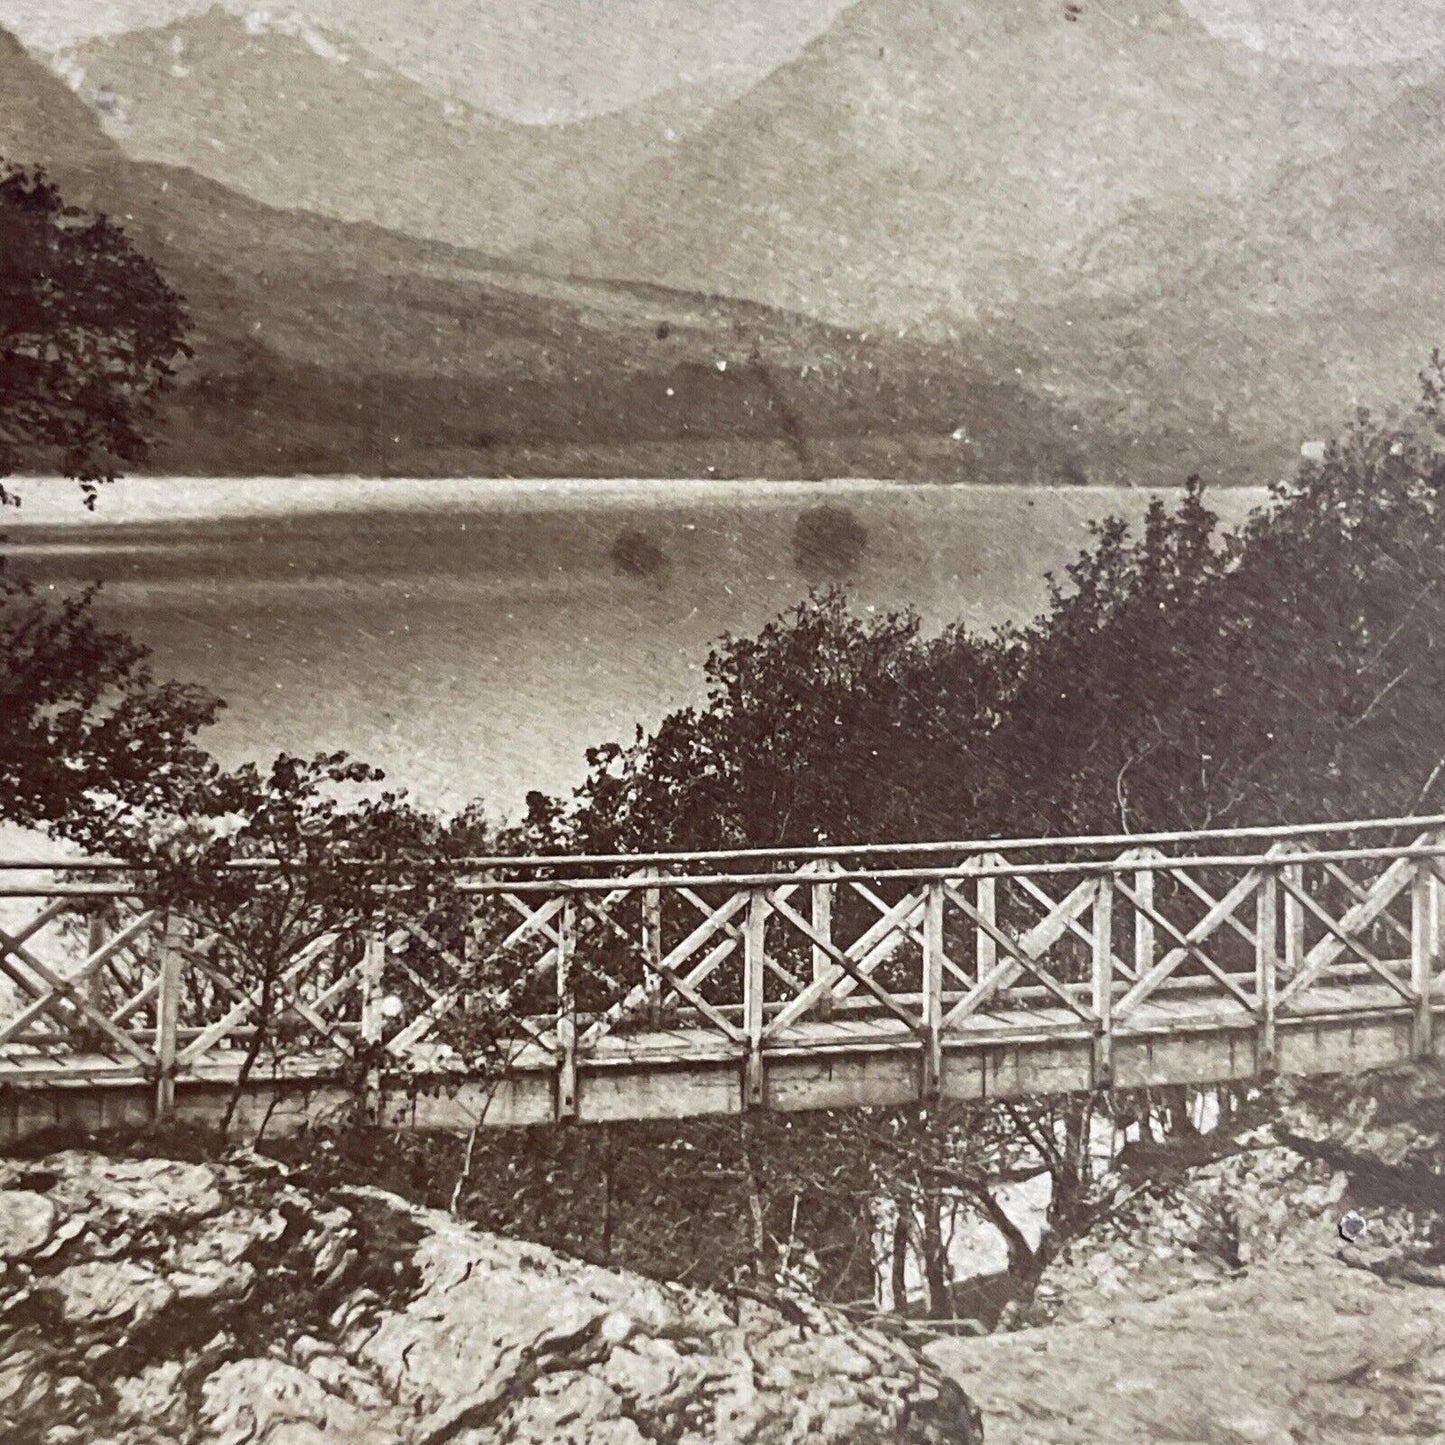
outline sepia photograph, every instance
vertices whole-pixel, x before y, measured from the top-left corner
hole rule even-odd
[[[0,0],[0,1445],[1424,1445],[1445,1427],[1445,0]]]

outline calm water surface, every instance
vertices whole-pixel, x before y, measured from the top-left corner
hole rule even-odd
[[[1045,596],[1044,572],[1065,565],[1087,541],[1087,522],[1111,513],[1138,518],[1152,493],[1135,490],[938,487],[886,483],[369,481],[246,479],[126,481],[104,491],[97,512],[87,515],[66,483],[30,483],[22,510],[2,519],[14,565],[56,587],[101,580],[105,616],[154,648],[158,672],[208,685],[231,704],[209,741],[226,759],[340,747],[376,762],[427,802],[450,807],[481,795],[496,809],[516,812],[528,788],[564,789],[582,778],[586,746],[654,725],[668,709],[701,697],[708,646],[724,632],[752,632],[831,572],[844,571],[859,608],[916,607],[931,630],[960,617],[978,629],[1033,614]],[[800,569],[793,542],[799,515],[824,503],[847,508],[867,534],[857,563]],[[1260,492],[1229,492],[1211,503],[1230,522],[1261,502]],[[613,556],[622,535],[632,534],[632,571]]]

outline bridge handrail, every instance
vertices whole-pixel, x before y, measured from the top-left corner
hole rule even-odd
[[[435,868],[461,873],[505,869],[528,870],[615,866],[660,867],[671,864],[795,859],[803,862],[855,857],[965,855],[1034,851],[1122,849],[1169,846],[1195,841],[1267,840],[1283,841],[1320,836],[1409,829],[1421,831],[1445,827],[1445,814],[1324,822],[1135,833],[968,839],[963,840],[806,845],[710,850],[659,851],[653,853],[484,855],[436,859]],[[115,857],[68,859],[33,855],[0,859],[0,872],[33,872],[146,871]],[[263,870],[279,866],[267,860],[238,860],[232,867]],[[732,881],[744,875],[725,875]]]
[[[1074,859],[1016,863],[985,858],[948,867],[836,869],[821,873],[804,868],[756,873],[673,874],[635,873],[619,876],[506,880],[454,881],[451,891],[466,896],[607,893],[729,886],[736,889],[765,888],[792,882],[927,882],[1068,875],[1078,878],[1197,869],[1277,867],[1282,864],[1339,863],[1364,860],[1417,860],[1445,857],[1445,842],[1327,850],[1291,849],[1284,856],[1277,852],[1203,855],[1151,853],[1131,850],[1109,859]],[[66,898],[137,897],[139,886],[122,882],[83,883],[0,884],[0,898]],[[141,874],[147,870],[111,863],[110,870]],[[1409,820],[1428,832],[1435,819]],[[379,895],[387,891],[385,885],[377,885]],[[56,864],[57,871],[70,865]]]

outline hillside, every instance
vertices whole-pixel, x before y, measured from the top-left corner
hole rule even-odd
[[[1432,233],[1445,201],[1438,165],[1438,95],[1398,66],[1343,69],[1296,60],[1283,63],[1212,36],[1174,0],[1096,0],[1071,21],[1049,0],[999,7],[977,0],[863,0],[802,53],[688,139],[642,167],[609,209],[578,216],[531,259],[678,286],[707,287],[859,326],[889,326],[944,339],[980,330],[1009,338],[1024,355],[1022,382],[1116,433],[1171,438],[1184,465],[1251,456],[1284,466],[1298,446],[1366,400],[1405,395],[1441,332],[1429,297],[1442,291],[1417,219]],[[1408,195],[1414,239],[1402,231],[1401,197]],[[664,214],[639,202],[657,194],[671,198]]]
[[[0,1164],[0,1432],[7,1442],[64,1441],[77,1445],[247,1445],[439,1445],[452,1440],[470,1445],[645,1445],[726,1445],[804,1439],[823,1445],[982,1445],[979,1416],[963,1389],[889,1338],[814,1309],[801,1330],[786,1307],[661,1285],[632,1274],[590,1266],[545,1248],[490,1235],[377,1190],[328,1190],[247,1152],[215,1165],[149,1156],[143,1148],[124,1158],[73,1150]]]
[[[1445,300],[1440,259],[1445,238],[1445,188],[1441,179],[1438,122],[1445,103],[1445,83],[1437,79],[1410,87],[1328,156],[1282,166],[1268,185],[1234,202],[1202,202],[1171,212],[1141,207],[1089,249],[1080,268],[1088,298],[1020,316],[1024,329],[1049,340],[1058,392],[1092,416],[1122,428],[1137,423],[1146,399],[1160,396],[1159,378],[1171,377],[1176,408],[1207,404],[1249,432],[1291,423],[1303,435],[1329,435],[1353,405],[1403,400],[1414,393],[1414,377],[1434,346],[1445,344]],[[1120,297],[1107,295],[1128,250],[1151,250],[1170,259]],[[1092,367],[1113,395],[1116,405],[1087,389]],[[1098,368],[1100,355],[1113,358],[1112,367]]]
[[[1348,1078],[1281,1082],[1256,1102],[1248,1127],[1124,1156],[1105,1188],[1115,1201],[1090,1230],[1070,1241],[1044,1272],[1033,1303],[1008,1327],[983,1338],[935,1343],[925,1353],[978,1398],[990,1445],[1128,1445],[1149,1439],[1247,1445],[1251,1442],[1421,1442],[1438,1439],[1445,1392],[1445,1251],[1442,1247],[1442,1075],[1437,1061]],[[1352,1210],[1366,1220],[1364,1233],[1347,1241],[1339,1223]]]
[[[24,105],[0,112],[0,156],[47,164],[73,200],[111,211],[162,266],[191,303],[196,354],[174,398],[159,470],[230,474],[307,471],[391,474],[871,474],[1030,481],[1079,474],[1079,421],[1017,386],[1010,355],[886,342],[763,306],[652,287],[563,281],[524,273],[479,253],[359,224],[270,207],[180,167],[137,162],[124,155],[67,87],[7,37],[0,49],[0,94],[25,97]]]

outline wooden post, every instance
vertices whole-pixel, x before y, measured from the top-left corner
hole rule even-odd
[[[368,932],[364,942],[361,978],[361,1034],[363,1042],[368,1045],[378,1045],[383,1039],[384,1022],[382,993],[385,965],[386,943],[384,930]]]
[[[976,882],[976,907],[978,914],[990,924],[997,928],[997,876],[981,876]],[[978,972],[975,981],[981,980],[993,970],[997,961],[998,942],[986,929],[975,925],[976,945],[975,955]],[[1001,854],[993,853],[982,856],[979,861],[981,866],[995,866],[1004,861]]]
[[[360,978],[361,1001],[360,1018],[361,1042],[368,1056],[364,1068],[360,1104],[364,1117],[374,1124],[380,1122],[384,1106],[383,1076],[379,1061],[380,1049],[384,1039],[383,989],[386,960],[386,933],[384,924],[366,932]]]
[[[1439,960],[1441,922],[1440,893],[1432,859],[1423,859],[1416,862],[1411,885],[1411,986],[1415,996],[1415,1010],[1412,1033],[1412,1054],[1416,1057],[1429,1057],[1433,1051],[1433,977]]]
[[[923,1049],[920,1094],[924,1100],[937,1099],[941,1092],[943,1063],[941,1044],[944,940],[944,885],[940,880],[925,884],[925,913],[923,963],[921,987],[922,1001]]]
[[[745,931],[743,998],[743,1013],[747,1052],[744,1073],[744,1108],[760,1108],[765,1102],[762,1050],[766,945],[765,932],[768,904],[766,889],[750,889]]]
[[[645,1013],[649,1026],[655,1028],[660,1025],[663,991],[663,978],[656,968],[664,956],[662,933],[662,894],[660,888],[652,887],[642,891],[644,978]],[[649,876],[661,877],[661,869],[647,869]]]
[[[1154,964],[1156,951],[1156,926],[1152,918],[1144,910],[1154,910],[1156,874],[1153,869],[1137,869],[1134,876],[1134,891],[1139,904],[1134,913],[1134,965],[1136,977],[1143,978]],[[1140,856],[1159,856],[1156,850],[1141,850]]]
[[[179,1012],[182,959],[179,944],[179,928],[174,916],[168,914],[162,929],[156,1011],[155,1051],[157,1062],[155,1117],[164,1119],[173,1113],[175,1104],[175,1076],[178,1047]]]
[[[1272,1078],[1278,1071],[1276,1028],[1277,989],[1279,965],[1278,948],[1279,877],[1271,868],[1262,876],[1256,897],[1256,990],[1258,1026],[1256,1052],[1256,1073],[1263,1078]]]
[[[814,883],[811,888],[811,923],[816,934],[831,943],[832,939],[832,911],[835,885],[828,883]],[[812,978],[815,983],[825,980],[834,966],[833,961],[825,949],[814,943],[812,950]],[[831,988],[825,987],[817,1002],[817,1016],[825,1022],[833,1017],[834,996]],[[831,870],[824,862],[818,870],[825,873]]]
[[[560,1052],[557,1083],[555,1117],[559,1121],[575,1119],[577,1115],[577,1064],[576,1051],[577,1037],[575,983],[572,969],[574,945],[575,903],[570,895],[565,898],[558,920],[556,962],[557,1034]]]
[[[1091,1006],[1097,1017],[1093,1059],[1093,1087],[1097,1089],[1113,1087],[1112,1039],[1113,967],[1113,909],[1114,883],[1112,874],[1101,874],[1097,880],[1093,911],[1092,965],[1091,972]]]
[[[107,965],[103,964],[91,970],[87,977],[85,990],[87,1003],[96,1012],[105,1012],[105,976]],[[109,932],[104,915],[98,911],[90,913],[87,924],[87,958],[93,958],[105,945]]]
[[[1304,961],[1305,918],[1304,907],[1298,896],[1283,888],[1284,948],[1283,966],[1286,980],[1293,979],[1303,967]],[[1303,890],[1303,866],[1296,863],[1284,865],[1281,877],[1296,889]]]

